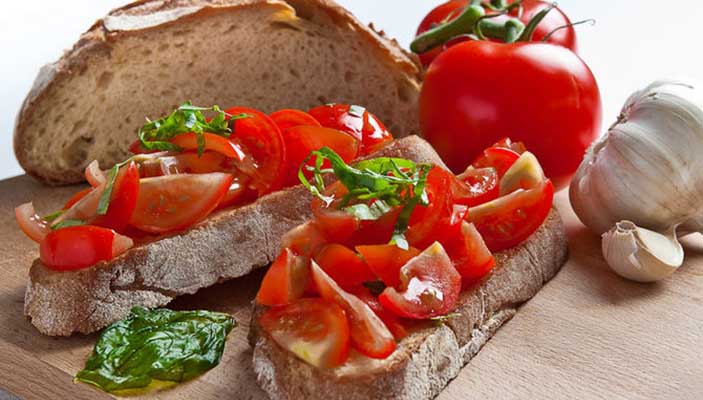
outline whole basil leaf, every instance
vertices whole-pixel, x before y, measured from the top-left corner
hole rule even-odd
[[[154,380],[174,382],[182,382],[198,376],[219,364],[224,348],[226,337],[236,324],[231,315],[206,311],[174,311],[166,309],[149,310],[135,306],[128,317],[111,325],[103,331],[83,370],[77,373],[76,380],[90,384],[109,392],[128,389],[146,388]]]

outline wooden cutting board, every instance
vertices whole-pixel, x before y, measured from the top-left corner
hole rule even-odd
[[[703,245],[698,235],[686,240],[687,264],[673,277],[661,283],[645,285],[628,282],[611,273],[601,256],[599,239],[580,224],[569,207],[565,193],[560,193],[556,203],[565,220],[570,240],[570,259],[561,272],[533,299],[523,306],[515,318],[506,324],[438,398],[445,400],[463,399],[592,398],[625,399],[703,399]],[[72,383],[72,376],[81,369],[96,340],[96,335],[65,338],[52,338],[40,335],[23,316],[23,300],[28,267],[37,254],[37,246],[22,235],[14,221],[14,206],[33,199],[38,210],[56,210],[77,188],[47,188],[24,176],[0,181],[0,399],[12,394],[25,399],[110,399],[107,395],[86,385]],[[221,365],[196,380],[149,397],[167,399],[266,399],[258,388],[251,367],[251,351],[246,341],[250,302],[261,278],[261,272],[250,276],[223,284],[177,300],[172,307],[180,309],[207,309],[232,313],[239,324],[229,337]]]

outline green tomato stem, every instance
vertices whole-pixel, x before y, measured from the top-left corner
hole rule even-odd
[[[456,36],[473,33],[475,24],[485,13],[484,9],[479,5],[470,5],[454,20],[448,23],[440,25],[420,35],[411,43],[410,47],[412,51],[418,54],[424,53],[437,47],[441,46]]]
[[[532,41],[535,31],[538,26],[549,13],[556,7],[556,3],[552,3],[550,6],[543,9],[534,16],[528,23],[526,27],[522,33],[517,40],[521,42],[527,42]]]

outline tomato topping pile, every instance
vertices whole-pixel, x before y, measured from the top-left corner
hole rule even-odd
[[[504,139],[484,151],[463,174],[456,176],[442,168],[401,159],[379,158],[348,165],[343,156],[326,149],[313,152],[312,176],[306,186],[316,196],[311,204],[315,219],[287,233],[282,242],[283,250],[264,277],[256,299],[258,304],[269,307],[259,317],[260,325],[277,344],[318,368],[332,368],[343,364],[352,351],[371,358],[387,358],[418,323],[450,314],[458,305],[462,289],[469,289],[486,278],[497,264],[492,253],[520,244],[541,226],[552,206],[553,184],[545,176],[537,160],[522,144]],[[321,176],[330,168],[339,180],[327,186]],[[274,323],[276,318],[285,318],[295,324]],[[341,320],[331,317],[333,310],[341,310]]]
[[[317,165],[307,160],[312,152],[327,147],[340,156],[345,163],[377,150],[393,138],[378,118],[360,106],[334,104],[314,108],[309,112],[287,109],[268,114],[246,107],[233,107],[223,111],[216,106],[211,108],[196,107],[187,102],[167,116],[147,123],[139,130],[138,139],[129,147],[134,156],[104,172],[96,160],[86,166],[85,175],[90,187],[75,193],[65,204],[61,211],[45,217],[38,216],[31,202],[18,207],[14,213],[22,231],[31,239],[40,243],[41,259],[47,267],[59,271],[87,268],[101,261],[113,259],[133,246],[135,240],[147,239],[149,235],[160,235],[184,230],[203,220],[217,209],[240,206],[255,201],[258,197],[300,183],[299,172],[309,178]],[[293,238],[289,246],[295,252],[276,261],[272,270],[280,272],[270,285],[281,288],[282,282],[290,282],[289,289],[300,286],[296,282],[307,277],[311,280],[306,264],[299,262],[298,256],[310,257],[326,244],[322,239],[316,242],[317,226],[305,230],[306,234]],[[290,297],[300,297],[295,291],[278,293],[264,301],[271,304],[285,303]],[[374,276],[357,271],[347,274],[356,284]],[[325,266],[339,249],[330,248],[321,255],[320,263]],[[358,264],[367,268],[359,257]],[[302,271],[295,266],[305,264]],[[329,162],[320,165],[328,169]]]

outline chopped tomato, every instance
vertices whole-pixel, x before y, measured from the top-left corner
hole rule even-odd
[[[216,172],[225,172],[227,165],[226,161],[227,157],[219,152],[211,151],[205,151],[202,155],[192,152],[186,152],[178,154],[170,154],[143,160],[139,163],[140,171],[140,177],[145,178],[176,174],[193,173],[198,174]]]
[[[335,243],[347,243],[360,227],[360,221],[353,215],[345,211],[337,209],[343,198],[348,192],[345,186],[339,180],[328,187],[323,195],[333,197],[334,201],[328,205],[318,198],[313,199],[311,206],[317,224],[327,241]]]
[[[106,214],[97,216],[90,224],[108,228],[122,233],[128,225],[131,217],[136,207],[140,185],[139,172],[137,165],[132,161],[129,164],[121,168],[115,180],[112,191],[108,208]]]
[[[379,302],[388,310],[403,318],[418,319],[426,319],[445,315],[455,308],[461,289],[461,277],[452,264],[451,260],[443,248],[439,243],[435,243],[401,268],[400,277],[401,283],[398,288],[388,286],[379,297]]]
[[[525,240],[540,227],[548,215],[552,206],[554,191],[554,187],[551,181],[547,179],[533,189],[520,189],[507,195],[490,202],[471,208],[468,214],[468,219],[475,224],[485,241],[489,249],[493,252],[497,252],[516,246]]]
[[[408,333],[406,327],[398,316],[387,310],[383,307],[375,296],[373,296],[367,288],[361,287],[352,293],[358,297],[361,300],[381,319],[397,341],[399,341],[408,336]]]
[[[393,141],[393,136],[378,118],[362,107],[343,104],[331,104],[312,108],[309,112],[322,126],[339,130],[348,134],[356,139],[361,143],[360,154],[365,155],[376,151],[388,142]]]
[[[477,168],[470,166],[466,171],[456,177],[468,186],[468,195],[459,200],[460,203],[470,207],[482,204],[495,199],[499,197],[499,178],[497,170],[493,167]]]
[[[283,133],[288,128],[296,126],[321,126],[317,120],[309,114],[303,111],[294,109],[282,109],[269,115]]]
[[[343,310],[337,304],[317,298],[318,299],[302,299],[288,305],[270,308],[259,317],[259,323],[263,330],[281,347],[293,353],[301,359],[317,368],[331,368],[341,365],[347,360],[350,348],[350,334],[348,321]]]
[[[159,152],[159,150],[151,150],[147,149],[144,147],[139,139],[137,139],[129,146],[128,150],[133,154],[150,154]]]
[[[218,205],[218,208],[224,208],[239,204],[247,203],[255,200],[255,196],[254,192],[250,190],[248,186],[251,178],[242,174],[237,175],[233,175],[233,180],[227,192]]]
[[[396,207],[376,220],[366,221],[359,221],[359,225],[358,230],[350,237],[349,244],[354,246],[365,245],[369,245],[381,243],[388,243],[392,238],[397,221],[402,210],[402,207]]]
[[[411,245],[420,248],[425,248],[436,240],[436,233],[449,229],[453,224],[457,231],[459,221],[452,221],[454,212],[455,195],[454,188],[462,184],[457,181],[455,176],[442,168],[434,167],[428,174],[426,187],[425,189],[429,202],[428,206],[417,206],[411,216],[408,230],[406,236]],[[465,191],[465,185],[461,185]]]
[[[418,249],[411,247],[407,250],[402,249],[393,244],[386,244],[384,245],[377,245],[357,246],[356,249],[363,257],[373,274],[386,284],[387,286],[396,287],[400,284],[400,269],[409,261],[421,253]]]
[[[88,225],[58,229],[48,233],[40,245],[40,259],[48,268],[58,271],[67,271],[83,269],[92,266],[101,261],[111,260],[132,247],[133,243],[130,238],[117,234],[114,230]]]
[[[322,249],[314,258],[320,267],[343,289],[348,291],[363,284],[365,282],[372,281],[376,279],[374,275],[361,257],[353,251],[343,245],[337,244],[329,244]]]
[[[256,298],[257,303],[268,306],[283,305],[288,304],[302,297],[306,288],[311,280],[309,263],[309,259],[297,255],[291,250],[286,248],[280,254],[268,270],[262,282]]]
[[[511,149],[500,147],[492,147],[485,150],[482,155],[475,160],[472,165],[476,168],[483,168],[490,167],[495,168],[498,174],[499,178],[503,176],[508,169],[517,161],[520,156],[521,155]]]
[[[78,192],[71,197],[65,204],[62,209],[67,210],[71,208],[77,203],[93,191],[94,187],[89,187]],[[96,205],[97,207],[97,202]]]
[[[50,231],[49,223],[36,213],[33,204],[30,202],[21,205],[15,208],[15,214],[18,224],[23,232],[32,240],[36,242],[41,242]]]
[[[296,185],[300,183],[298,172],[300,167],[312,151],[327,147],[331,148],[347,163],[353,160],[357,157],[359,149],[359,143],[352,137],[344,133],[334,129],[315,126],[297,126],[286,129],[282,133],[286,146],[288,161],[286,184],[288,186]],[[322,168],[329,168],[330,164],[327,161]],[[307,165],[314,166],[314,161],[310,160]],[[311,173],[305,171],[307,176],[311,176]]]
[[[465,285],[469,285],[483,278],[492,270],[496,263],[494,258],[478,231],[473,224],[464,221],[462,223],[460,236],[448,238],[445,245],[447,252],[455,267],[461,276]]]
[[[287,157],[286,150],[282,135],[276,123],[267,115],[254,109],[243,107],[234,107],[225,111],[229,114],[234,115],[246,114],[250,117],[235,120],[233,124],[233,132],[230,140],[236,144],[240,145],[245,154],[251,156],[237,165],[240,170],[252,178],[251,186],[255,187],[260,196],[273,192],[283,187],[287,163]]]
[[[92,187],[96,187],[106,181],[106,176],[104,172],[100,169],[98,160],[93,160],[86,168],[84,173],[87,181]]]
[[[203,133],[205,148],[203,149],[217,152],[226,156],[240,161],[244,160],[246,156],[240,145],[222,136],[209,133]],[[194,133],[183,133],[185,134],[180,134],[170,139],[171,143],[176,145],[183,149],[192,151],[198,149],[197,135]]]
[[[349,320],[351,343],[352,347],[368,357],[383,359],[387,357],[396,349],[396,343],[393,336],[380,318],[363,302],[357,297],[341,289],[333,279],[328,275],[313,261],[311,265],[313,278],[322,298],[328,301],[338,304],[345,312]]]
[[[223,173],[212,173],[208,174],[184,174],[142,179],[139,192],[136,209],[130,220],[131,225],[141,230],[151,233],[163,233],[183,229],[191,226],[204,218],[214,210],[230,188],[232,181],[232,175]]]
[[[297,254],[305,257],[312,258],[321,248],[325,246],[326,242],[325,238],[323,234],[315,221],[310,221],[291,230],[284,235],[281,240],[283,248],[288,248]]]

